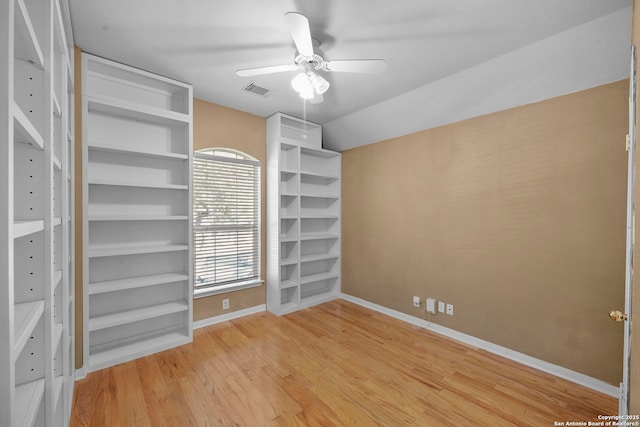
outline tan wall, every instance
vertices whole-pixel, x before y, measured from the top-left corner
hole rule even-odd
[[[630,372],[631,376],[630,387],[630,414],[640,414],[640,335],[636,334],[635,343],[632,342],[631,350],[632,354]],[[640,331],[640,273],[638,272],[640,264],[640,251],[638,247],[638,242],[640,242],[640,228],[636,226],[634,240],[634,255],[633,264],[635,266],[635,279],[633,285],[633,295],[635,295],[632,304],[632,329],[636,331]],[[637,170],[640,166],[640,138],[636,137],[636,155],[635,164],[636,164],[634,205],[636,213],[636,223],[638,223],[638,209],[640,209],[640,175]],[[633,9],[633,20],[632,41],[638,47],[640,47],[640,0],[634,0]],[[640,121],[640,108],[637,108],[636,115],[636,127]],[[640,101],[637,89],[636,98],[637,105]]]
[[[194,99],[194,130],[193,149],[198,150],[211,147],[225,147],[240,150],[256,158],[262,162],[261,191],[262,216],[261,251],[262,255],[261,268],[263,279],[265,274],[266,246],[265,242],[266,222],[266,202],[265,198],[266,170],[266,122],[264,118],[200,100]],[[194,321],[259,305],[265,304],[265,285],[258,287],[194,300]],[[230,309],[223,311],[221,301],[224,297],[229,299]]]
[[[411,315],[424,316],[411,305],[412,296],[431,297],[454,304],[454,317],[438,314],[429,320],[450,328],[617,385],[621,377],[622,329],[608,318],[608,310],[622,305],[624,281],[626,158],[624,142],[627,129],[628,80],[350,150],[343,152],[343,292]]]

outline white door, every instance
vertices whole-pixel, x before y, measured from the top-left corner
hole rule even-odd
[[[623,376],[620,388],[619,415],[628,415],[629,409],[629,395],[631,336],[631,293],[633,281],[633,258],[634,236],[634,178],[635,172],[636,102],[636,47],[632,44],[631,55],[630,86],[629,97],[629,123],[628,146],[628,173],[627,196],[626,261],[624,314],[616,310],[610,313],[612,319],[624,322]]]

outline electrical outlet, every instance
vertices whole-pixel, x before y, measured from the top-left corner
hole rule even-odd
[[[453,304],[446,304],[446,311],[447,315],[453,316],[454,312],[454,308]]]
[[[427,312],[431,314],[436,314],[436,300],[432,298],[427,298],[426,302],[427,304]]]
[[[445,302],[441,301],[438,301],[438,312],[441,313],[445,313]]]
[[[413,296],[413,306],[419,308],[421,304],[420,297],[416,296]]]
[[[223,299],[222,302],[222,309],[225,310],[229,309],[229,299]]]

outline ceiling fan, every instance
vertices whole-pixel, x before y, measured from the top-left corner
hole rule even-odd
[[[285,14],[285,19],[292,37],[297,49],[297,53],[293,64],[279,65],[237,70],[236,75],[244,77],[291,71],[301,71],[291,80],[291,85],[302,98],[307,99],[312,103],[317,104],[324,100],[323,95],[328,89],[330,85],[317,71],[363,73],[382,73],[386,67],[385,61],[381,59],[360,59],[327,61],[321,56],[315,53],[313,49],[313,40],[311,36],[309,22],[306,16],[295,12],[289,12]]]

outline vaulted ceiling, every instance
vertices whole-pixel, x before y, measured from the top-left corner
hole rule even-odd
[[[265,117],[280,111],[325,125],[325,146],[340,150],[594,86],[628,77],[631,24],[631,0],[399,0],[391,2],[387,0],[181,0],[69,0],[76,44],[87,52],[191,83],[195,97]],[[322,104],[306,104],[291,88],[292,71],[249,78],[236,76],[236,69],[293,63],[295,48],[283,17],[287,11],[298,11],[309,18],[312,36],[320,42],[319,51],[327,60],[384,58],[388,66],[383,74],[321,73],[332,84]],[[242,91],[251,82],[270,90],[265,97]]]

